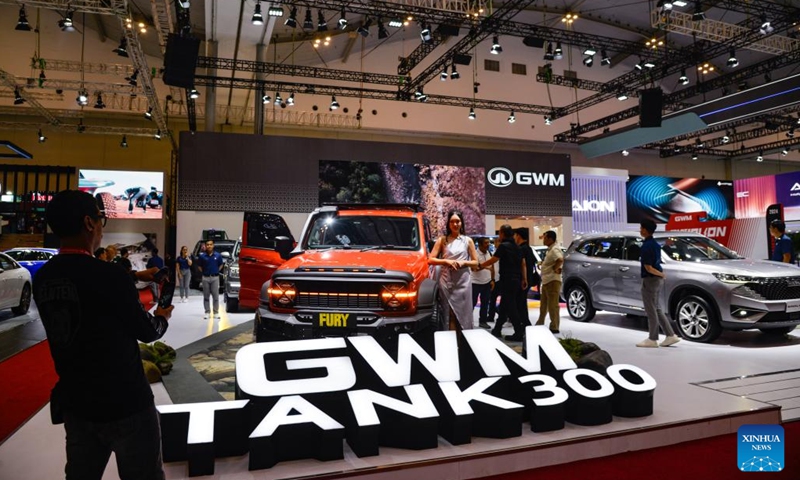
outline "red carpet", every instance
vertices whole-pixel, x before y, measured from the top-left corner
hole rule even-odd
[[[800,421],[782,424],[785,431],[784,456],[786,467],[782,472],[762,472],[754,475],[754,472],[740,472],[737,468],[737,439],[735,433],[659,448],[633,452],[508,474],[485,477],[481,480],[565,480],[570,479],[610,480],[633,479],[662,480],[682,479],[725,480],[748,479],[766,477],[771,480],[800,480]]]
[[[44,341],[36,345],[14,355],[0,364],[0,442],[4,441],[11,434],[49,401],[50,392],[58,378],[51,359],[48,342]]]

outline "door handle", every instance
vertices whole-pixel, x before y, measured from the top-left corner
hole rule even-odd
[[[620,268],[619,266],[619,271],[626,272],[631,269],[630,268],[630,267],[625,266],[621,266]]]
[[[248,257],[240,257],[240,261],[245,262],[257,262],[257,260],[255,257],[251,257],[247,256]]]
[[[590,267],[591,265],[591,263],[587,262],[585,262],[580,265],[583,267]]]

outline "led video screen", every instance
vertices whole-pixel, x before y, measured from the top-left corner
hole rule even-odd
[[[108,218],[121,219],[163,219],[164,200],[163,193],[163,182],[164,174],[160,172],[149,172],[81,169],[79,173],[79,189],[95,196],[98,200],[98,204],[102,204]]]
[[[466,234],[482,234],[485,230],[486,197],[485,192],[485,173],[483,168],[439,165],[338,161],[322,161],[319,165],[319,203],[404,203],[419,204],[429,221],[434,235],[445,232],[447,211],[458,210],[463,213]]]
[[[734,218],[733,182],[692,178],[677,178],[650,176],[630,176],[627,185],[627,211],[628,223],[638,223],[645,219],[650,219],[658,223],[666,223],[673,213],[707,212],[707,220],[721,220]]]

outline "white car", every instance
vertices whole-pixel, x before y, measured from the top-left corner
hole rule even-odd
[[[11,308],[14,314],[21,315],[27,313],[30,306],[32,293],[31,288],[31,279],[30,272],[6,254],[0,252],[0,309]]]

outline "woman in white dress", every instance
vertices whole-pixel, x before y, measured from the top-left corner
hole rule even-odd
[[[442,325],[448,325],[451,330],[473,328],[473,308],[471,296],[471,268],[478,268],[477,253],[472,239],[465,235],[465,231],[462,212],[453,210],[448,213],[447,234],[438,238],[429,257],[429,264],[442,266],[439,282],[439,298]]]

